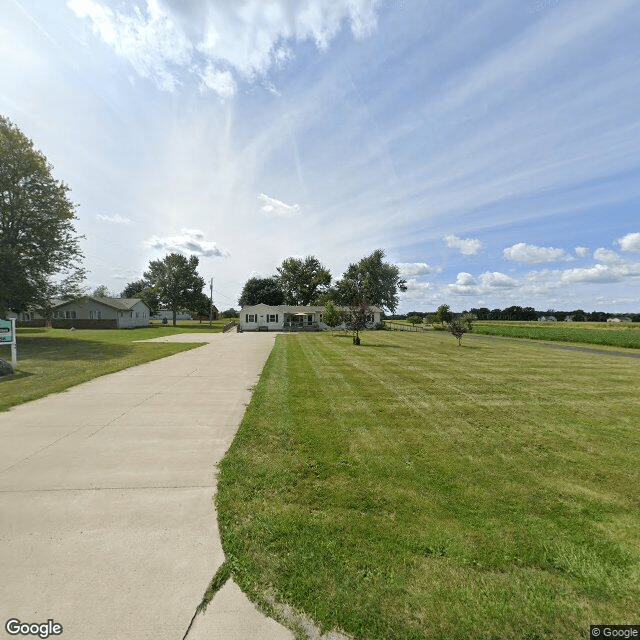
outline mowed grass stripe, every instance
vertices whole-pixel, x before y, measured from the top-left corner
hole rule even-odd
[[[224,548],[240,586],[259,601],[269,592],[309,614],[326,629],[337,627],[361,638],[583,638],[590,624],[605,620],[633,623],[640,594],[640,525],[637,508],[640,503],[640,400],[636,391],[637,361],[551,350],[530,343],[490,342],[457,347],[450,335],[437,332],[426,334],[374,332],[365,334],[363,347],[353,347],[350,338],[325,334],[294,335],[278,338],[235,441],[221,465],[217,501]]]

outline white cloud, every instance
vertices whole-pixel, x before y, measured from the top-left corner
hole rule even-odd
[[[560,281],[565,284],[580,283],[610,283],[622,280],[622,275],[615,269],[606,265],[598,264],[589,268],[578,268],[563,271],[560,276]]]
[[[287,42],[313,40],[319,49],[325,49],[347,21],[355,38],[363,38],[371,33],[377,26],[376,2],[369,0],[308,0],[303,3],[292,0],[245,0],[241,2],[219,2],[212,0],[186,3],[182,0],[149,0],[124,10],[112,8],[114,0],[68,0],[67,5],[78,17],[90,19],[94,31],[102,40],[113,47],[117,55],[128,61],[141,76],[152,79],[163,90],[172,91],[181,83],[180,75],[192,74],[199,79],[201,88],[211,89],[223,98],[234,94],[236,85],[230,70],[247,79],[265,75],[271,68],[284,65],[294,55]]]
[[[518,286],[518,282],[513,278],[500,272],[486,272],[480,275],[481,286],[483,290],[494,288],[513,288]]]
[[[116,224],[129,226],[135,224],[131,219],[121,216],[117,214],[113,216],[99,214],[95,216],[97,220],[107,222],[112,224]]]
[[[610,264],[615,264],[623,262],[622,257],[614,251],[603,248],[599,248],[593,254],[593,258],[601,263]]]
[[[640,233],[630,233],[615,241],[620,247],[622,251],[631,252],[640,252]]]
[[[298,215],[300,212],[300,206],[297,204],[287,204],[279,200],[261,193],[256,197],[264,204],[260,209],[264,214],[270,217],[292,217]]]
[[[481,250],[483,245],[479,239],[471,238],[459,238],[454,235],[444,235],[444,240],[448,247],[457,249],[464,255],[468,256],[477,255]]]
[[[532,264],[537,263],[548,262],[564,261],[572,259],[562,249],[547,247],[541,247],[521,242],[504,249],[503,253],[505,258],[509,260]]]
[[[447,285],[447,289],[453,293],[459,295],[474,295],[478,293],[478,288],[475,280],[471,273],[461,272],[457,274],[456,283]]]
[[[396,263],[396,265],[400,271],[400,275],[404,277],[414,277],[427,275],[439,271],[439,270],[432,267],[426,263]]]
[[[589,249],[585,247],[576,247],[574,250],[576,254],[580,257],[587,257],[589,254]]]
[[[148,247],[159,250],[187,254],[194,254],[198,256],[209,257],[215,256],[224,257],[229,256],[228,252],[222,250],[213,242],[204,239],[204,234],[198,230],[181,229],[181,235],[162,238],[154,236],[145,242]]]

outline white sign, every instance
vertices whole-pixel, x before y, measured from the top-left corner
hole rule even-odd
[[[12,367],[15,371],[17,367],[17,359],[16,336],[15,318],[10,320],[0,320],[0,344],[11,344],[11,353]]]

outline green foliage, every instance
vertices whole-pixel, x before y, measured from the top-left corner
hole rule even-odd
[[[467,324],[460,319],[452,319],[448,324],[449,330],[452,335],[457,338],[458,342],[458,346],[460,346],[463,335],[468,331]]]
[[[284,294],[276,278],[272,277],[268,278],[262,278],[252,277],[245,284],[238,302],[241,307],[251,306],[262,303],[275,306],[284,304],[285,298]]]
[[[53,167],[47,161],[44,155],[33,147],[33,143],[9,120],[0,115],[0,284],[0,316],[4,316],[7,310],[24,311],[33,305],[47,311],[51,297],[80,295],[85,272],[81,265],[82,255],[79,243],[80,238],[74,229],[75,206],[68,197],[69,187],[52,176]]]
[[[178,253],[171,253],[161,260],[150,261],[148,270],[144,274],[144,280],[147,288],[157,296],[160,304],[165,306],[173,312],[173,326],[176,326],[176,314],[178,310],[183,309],[196,312],[203,306],[203,288],[205,284],[203,278],[198,275],[196,270],[199,263],[198,257],[193,255],[188,258]]]
[[[97,297],[114,297],[106,285],[99,285],[99,286],[95,288],[91,294],[92,296]]]
[[[407,317],[407,321],[411,324],[414,325],[421,324],[422,322],[422,317],[417,315],[411,315]]]
[[[332,329],[336,327],[342,323],[343,317],[340,311],[333,302],[329,301],[324,306],[323,318],[323,322]]]
[[[221,312],[220,317],[223,318],[227,319],[231,319],[239,317],[239,311],[233,308],[231,308]]]
[[[448,323],[452,320],[453,314],[448,304],[441,304],[434,315],[434,320],[443,324]]]
[[[464,313],[461,317],[460,319],[466,328],[467,331],[470,332],[473,330],[473,323],[476,319],[475,316],[469,313]]]
[[[389,311],[393,313],[398,305],[398,291],[407,291],[406,280],[400,278],[398,266],[383,261],[385,254],[382,249],[377,249],[370,255],[363,258],[357,263],[350,264],[342,279],[336,283],[336,289],[340,303],[349,306],[353,300],[361,300],[366,299],[370,304]]]
[[[331,282],[331,275],[329,270],[321,264],[315,256],[308,256],[303,259],[291,257],[284,260],[281,266],[277,268],[277,274],[276,278],[285,298],[285,304],[294,305],[303,305],[316,304],[322,294],[326,292]]]
[[[125,288],[121,293],[121,297],[126,298],[139,298],[143,300],[150,310],[150,315],[155,315],[158,311],[160,304],[159,296],[150,284],[146,281],[142,279],[127,284]]]
[[[354,333],[353,342],[356,346],[361,344],[359,333],[367,327],[367,317],[371,312],[371,307],[369,302],[366,298],[360,297],[355,297],[348,306],[348,312],[345,317],[345,325],[348,330]]]

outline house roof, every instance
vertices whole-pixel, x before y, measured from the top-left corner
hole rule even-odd
[[[79,303],[90,301],[96,302],[115,309],[127,311],[132,309],[137,304],[143,300],[136,298],[115,298],[92,296],[85,296],[85,297],[75,300],[60,302],[52,306],[57,307],[66,305],[81,302]]]

